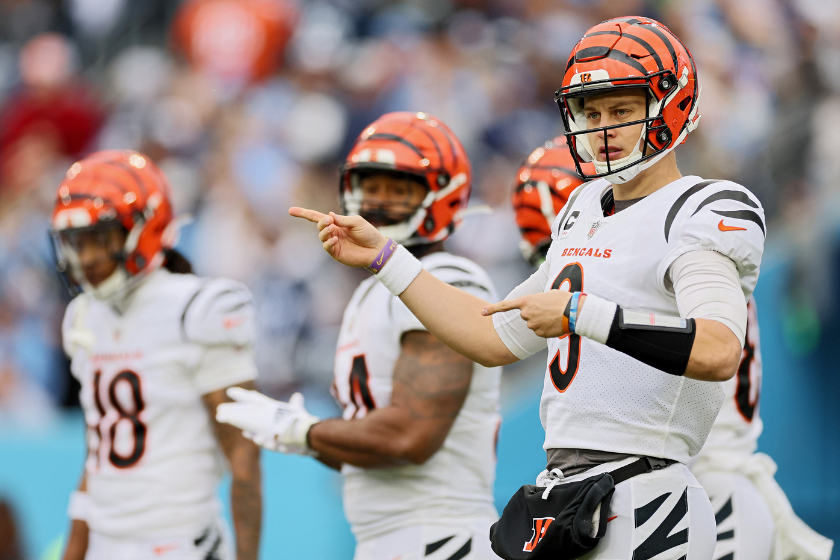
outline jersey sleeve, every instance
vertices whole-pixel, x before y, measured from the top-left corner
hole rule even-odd
[[[689,252],[706,250],[721,253],[733,261],[739,276],[741,287],[746,299],[753,292],[758,278],[766,234],[766,222],[763,208],[757,198],[743,186],[728,181],[718,181],[696,191],[690,189],[675,202],[666,218],[665,227],[666,240],[671,248],[659,269],[660,282],[664,282],[668,270],[677,258]]]
[[[62,323],[62,345],[65,355],[71,359],[78,348],[89,350],[95,345],[96,338],[95,333],[87,327],[87,311],[89,304],[89,296],[83,293],[77,296],[68,304]]]
[[[442,258],[429,259],[424,264],[424,269],[437,278],[448,284],[487,301],[497,301],[497,295],[494,285],[484,270],[470,260],[452,255],[441,255]],[[416,330],[427,330],[398,297],[392,297],[389,311],[392,315],[393,323],[396,327],[399,336],[406,332]]]
[[[524,359],[547,347],[547,339],[537,335],[527,326],[527,322],[521,318],[521,312],[517,308],[513,310],[497,313],[492,316],[495,329],[500,338],[510,352],[520,359]],[[549,261],[547,258],[535,273],[515,288],[506,296],[506,300],[513,299],[527,295],[542,293],[548,280]]]
[[[182,315],[182,333],[187,341],[201,345],[203,350],[201,358],[193,373],[193,383],[202,395],[256,378],[257,374],[254,351],[256,336],[255,309],[250,291],[240,283],[225,279],[214,279],[203,284],[187,303]]]

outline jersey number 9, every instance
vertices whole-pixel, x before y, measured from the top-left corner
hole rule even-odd
[[[568,336],[568,353],[566,369],[562,369],[560,361],[560,351],[556,352],[549,366],[550,377],[555,388],[561,393],[568,389],[576,374],[579,363],[581,344],[581,337],[575,333]],[[566,288],[569,292],[583,292],[583,273],[582,266],[576,262],[565,265],[552,284],[552,289]]]

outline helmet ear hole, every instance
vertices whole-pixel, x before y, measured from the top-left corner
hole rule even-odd
[[[678,105],[678,107],[681,111],[685,111],[689,106],[692,100],[692,98],[691,97],[687,97],[681,101]]]

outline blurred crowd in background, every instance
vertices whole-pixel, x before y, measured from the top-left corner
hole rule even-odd
[[[588,27],[613,16],[652,16],[669,26],[693,52],[702,89],[700,127],[676,153],[683,173],[739,181],[757,194],[769,215],[768,256],[779,250],[795,256],[797,274],[790,280],[791,342],[806,353],[836,303],[837,280],[827,255],[837,253],[840,195],[840,0],[298,0],[0,0],[0,417],[37,421],[76,399],[60,343],[60,322],[67,300],[56,275],[46,233],[59,178],[76,159],[98,149],[133,148],[153,157],[172,181],[175,210],[185,217],[180,247],[200,275],[227,276],[246,283],[253,292],[259,312],[259,360],[262,389],[278,396],[301,386],[326,393],[331,382],[334,347],[344,305],[364,274],[334,264],[320,247],[311,225],[287,217],[290,204],[338,211],[338,167],[357,134],[382,113],[398,110],[425,111],[445,121],[463,141],[474,166],[472,204],[492,206],[493,213],[476,215],[447,243],[449,250],[470,257],[488,269],[503,294],[530,273],[517,249],[519,236],[508,201],[517,167],[530,151],[563,131],[552,93],[559,87],[569,52]]]

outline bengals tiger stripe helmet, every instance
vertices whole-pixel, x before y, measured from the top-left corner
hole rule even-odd
[[[560,136],[533,151],[518,169],[512,195],[512,202],[521,234],[520,249],[525,259],[534,266],[538,266],[545,259],[551,240],[551,227],[556,217],[567,201],[572,191],[585,182],[578,175],[574,160],[567,147],[565,138]],[[594,173],[594,165],[584,163],[581,168],[586,172]]]
[[[73,164],[60,184],[52,215],[51,235],[56,253],[57,268],[66,281],[72,295],[78,293],[80,287],[100,298],[108,298],[120,292],[137,279],[160,267],[164,260],[163,250],[172,246],[175,240],[169,182],[162,171],[146,156],[134,151],[105,150],[95,153]],[[123,250],[115,256],[120,264],[112,276],[95,287],[88,285],[80,269],[77,255],[70,240],[74,233],[109,227],[122,227],[127,234]]]
[[[586,180],[603,177],[615,184],[627,182],[643,170],[649,168],[686,139],[687,135],[697,127],[699,119],[698,106],[699,89],[695,65],[689,51],[667,27],[652,19],[641,17],[622,17],[605,21],[591,28],[575,46],[568,61],[561,88],[554,95],[560,108],[571,153],[575,156],[578,172],[583,173],[579,162],[594,162],[595,173],[583,175]],[[588,130],[583,112],[583,97],[627,88],[644,88],[648,98],[648,111],[645,119]],[[597,162],[594,154],[598,147],[591,146],[587,134],[639,124],[643,125],[639,143],[630,155],[614,161]]]
[[[343,212],[348,215],[361,215],[362,208],[361,176],[366,173],[381,172],[404,174],[421,182],[428,190],[425,198],[412,214],[397,223],[377,227],[382,233],[405,245],[427,244],[444,240],[461,225],[471,190],[472,170],[464,149],[457,137],[443,122],[426,113],[394,112],[383,115],[364,130],[353,145],[341,169],[340,194]]]

